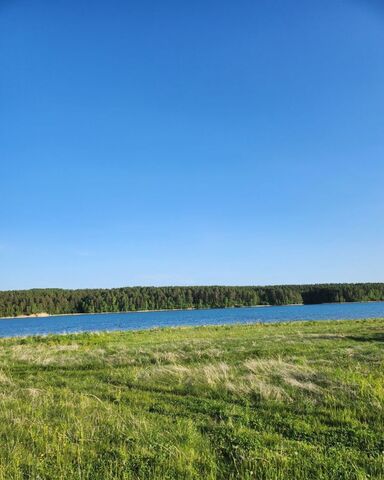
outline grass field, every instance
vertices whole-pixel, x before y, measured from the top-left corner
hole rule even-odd
[[[279,479],[283,480],[336,479],[384,479],[384,320],[353,321],[187,328],[127,332],[37,337],[0,340],[0,479],[101,479]]]

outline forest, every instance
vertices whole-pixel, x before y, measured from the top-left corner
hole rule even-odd
[[[188,286],[156,287],[131,287],[107,289],[40,289],[5,291],[0,291],[0,317],[11,317],[21,315],[31,315],[40,313],[57,314],[83,313],[119,312],[145,310],[219,308],[264,305],[310,304],[368,301],[384,301],[384,283],[357,283],[355,284],[325,284],[303,285],[261,286]]]

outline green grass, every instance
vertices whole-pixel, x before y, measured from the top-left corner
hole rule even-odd
[[[144,331],[0,339],[0,479],[90,479],[94,480],[123,479],[279,479],[283,480],[336,479],[384,479],[384,320],[353,321],[186,328]]]

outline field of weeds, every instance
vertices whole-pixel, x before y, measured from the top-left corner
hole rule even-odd
[[[253,479],[290,480],[326,479],[343,480],[384,479],[384,320],[365,320],[263,325],[245,325],[37,337],[0,340],[0,479],[88,479],[97,480],[120,479]]]

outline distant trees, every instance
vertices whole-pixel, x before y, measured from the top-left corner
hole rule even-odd
[[[308,304],[384,300],[384,283],[367,283],[360,284],[289,285],[257,287],[253,286],[204,286],[182,287],[133,287],[109,289],[86,289],[74,290],[52,289],[36,289],[20,291],[6,291],[0,292],[0,317],[13,316],[45,312],[52,314],[114,312],[184,308],[216,308],[264,305]]]

